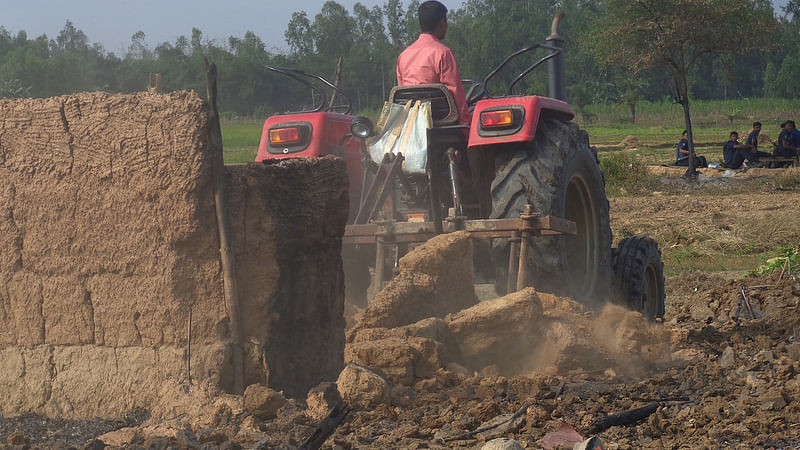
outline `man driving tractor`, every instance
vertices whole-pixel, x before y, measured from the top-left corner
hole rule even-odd
[[[397,65],[397,76],[398,86],[443,83],[453,95],[458,112],[459,123],[463,125],[469,125],[471,118],[467,105],[465,93],[454,55],[450,49],[440,41],[445,38],[448,26],[446,14],[448,9],[439,1],[431,0],[421,4],[418,9],[418,16],[421,32],[419,38],[399,55]]]

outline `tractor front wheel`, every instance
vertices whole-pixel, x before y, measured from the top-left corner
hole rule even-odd
[[[640,236],[635,236],[621,240],[617,248],[613,250],[613,285],[614,301],[636,311],[640,311],[644,316],[651,320],[662,318],[665,312],[665,281],[663,271],[663,264],[658,244],[652,239]]]

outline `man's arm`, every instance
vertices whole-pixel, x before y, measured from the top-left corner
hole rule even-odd
[[[755,152],[757,151],[758,141],[758,134],[755,132],[751,132],[748,136],[746,140],[745,144],[748,145],[751,150],[751,152]]]
[[[448,50],[443,56],[440,62],[440,82],[446,85],[453,95],[459,117],[459,123],[469,125],[471,121],[471,115],[467,106],[465,93],[461,79],[453,53]]]

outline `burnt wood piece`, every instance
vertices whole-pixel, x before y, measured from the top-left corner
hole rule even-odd
[[[602,417],[592,422],[589,427],[589,434],[599,433],[613,426],[622,426],[635,423],[648,417],[658,409],[660,403],[654,401],[642,407]]]

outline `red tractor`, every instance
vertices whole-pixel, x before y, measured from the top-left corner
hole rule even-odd
[[[373,261],[378,285],[387,278],[401,251],[390,251],[444,232],[463,228],[491,241],[484,246],[476,245],[476,272],[494,279],[498,294],[530,283],[538,289],[572,297],[592,306],[611,298],[656,320],[664,315],[664,276],[660,252],[654,240],[644,237],[625,238],[612,250],[608,200],[596,150],[589,145],[588,134],[571,121],[575,114],[565,99],[562,40],[556,29],[561,16],[556,18],[546,44],[538,44],[516,51],[468,90],[467,101],[473,112],[470,126],[458,125],[455,104],[449,90],[443,85],[402,86],[393,88],[388,102],[402,104],[418,100],[430,102],[433,127],[427,130],[427,162],[424,175],[402,173],[402,155],[387,154],[382,161],[371,160],[365,142],[372,133],[370,121],[352,116],[332,112],[336,107],[322,105],[313,110],[271,117],[265,123],[257,161],[292,157],[337,154],[346,160],[351,183],[350,223],[344,237],[347,296],[357,296],[369,283],[365,260]],[[515,59],[539,50],[546,54],[514,78],[503,95],[491,94],[488,88],[492,80]],[[516,85],[544,62],[548,62],[549,97],[514,94]],[[335,86],[320,77],[291,69],[273,68],[288,75],[312,77],[334,90]]]

